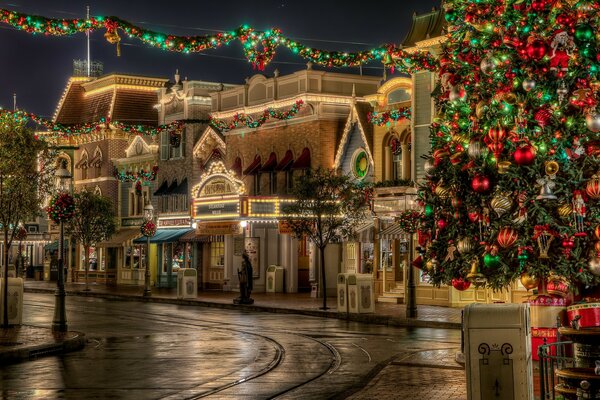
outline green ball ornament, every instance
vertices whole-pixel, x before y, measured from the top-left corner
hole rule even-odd
[[[425,208],[424,213],[426,217],[432,217],[434,214],[434,209],[432,205],[428,204],[424,206],[426,207]]]
[[[581,24],[575,27],[575,39],[579,42],[588,42],[593,40],[594,36],[594,31],[590,24]]]
[[[485,267],[490,268],[494,268],[500,265],[500,257],[501,256],[497,255],[494,256],[487,252],[484,256],[484,263]]]
[[[452,9],[448,10],[447,10],[445,14],[445,18],[447,22],[453,22],[455,21],[457,17],[457,14],[456,10]]]

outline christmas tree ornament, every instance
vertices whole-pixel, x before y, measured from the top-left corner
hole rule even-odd
[[[528,40],[528,43],[525,48],[527,56],[533,60],[538,61],[542,59],[546,55],[548,51],[546,43],[542,40],[530,37],[530,40]]]
[[[569,91],[563,81],[557,89],[556,91],[559,102],[559,103],[563,103],[568,95],[569,93]]]
[[[482,59],[480,65],[481,72],[487,75],[493,74],[496,69],[499,63],[497,59],[490,55],[489,55]]]
[[[523,80],[522,85],[523,89],[527,92],[531,92],[530,91],[535,89],[536,85],[536,81],[530,78],[527,78]]]
[[[575,247],[575,244],[573,238],[566,236],[565,236],[562,241],[563,253],[567,259],[570,257],[572,251]]]
[[[453,288],[459,291],[463,291],[467,290],[471,286],[471,282],[460,277],[461,278],[455,278],[451,281]]]
[[[505,213],[509,212],[512,207],[513,201],[511,197],[512,193],[510,192],[498,192],[493,197],[490,202],[490,207],[498,216],[500,219]]]
[[[498,171],[499,174],[504,174],[508,173],[509,169],[512,164],[510,161],[501,161],[497,163]]]
[[[557,211],[559,216],[564,219],[571,218],[572,216],[573,211],[573,207],[571,203],[562,203],[557,207]]]
[[[592,112],[586,115],[586,122],[587,128],[591,131],[595,133],[600,132],[600,114],[595,111]]]
[[[425,264],[426,269],[430,272],[434,272],[438,269],[439,265],[439,263],[436,258],[432,258],[428,260],[427,261]]]
[[[513,219],[513,223],[520,225],[524,223],[528,219],[526,203],[527,201],[527,193],[524,191],[520,191],[517,196],[518,208],[515,216]]]
[[[546,162],[545,163],[545,170],[546,174],[551,178],[549,179],[554,179],[559,171],[560,168],[558,163],[555,161],[548,161]]]
[[[598,256],[594,256],[589,260],[588,265],[588,269],[591,274],[595,276],[600,276],[600,257]]]
[[[569,286],[567,282],[561,277],[555,275],[555,274],[551,273],[547,280],[546,286],[546,290],[549,295],[564,298],[568,297],[569,291]]]
[[[514,160],[516,164],[522,166],[531,165],[535,161],[536,151],[534,147],[530,144],[521,144],[515,151],[513,155]]]
[[[479,260],[478,258],[474,258],[471,262],[471,268],[469,273],[467,274],[466,279],[477,287],[482,285],[485,284],[486,280],[485,276],[479,271]]]
[[[491,188],[491,184],[490,180],[487,176],[478,174],[473,177],[471,186],[474,191],[478,193],[484,193],[488,192]]]
[[[527,291],[537,288],[539,284],[539,279],[536,277],[527,272],[523,272],[520,277],[520,281],[523,286]]]
[[[550,229],[548,225],[536,225],[534,228],[534,232],[533,239],[537,241],[538,246],[539,250],[539,259],[546,259],[550,258],[548,254],[550,250],[552,241],[553,241],[556,235],[554,231]]]
[[[600,225],[597,225],[594,230],[594,235],[596,239],[600,241]]]
[[[476,139],[472,139],[469,144],[467,152],[468,152],[469,157],[473,159],[477,159],[487,154],[487,149],[480,140]]]
[[[423,165],[424,171],[427,175],[431,175],[434,172],[435,168],[434,162],[433,158],[430,157],[426,159]]]
[[[498,267],[501,263],[499,254],[494,255],[490,253],[486,253],[483,258],[484,266],[487,268],[494,268]]]
[[[600,199],[600,177],[597,175],[593,175],[588,181],[586,185],[586,194],[592,199],[596,200]]]
[[[584,23],[580,24],[575,27],[575,40],[580,43],[591,42],[594,38],[595,34],[594,30],[590,24]]]
[[[437,221],[437,226],[439,230],[444,230],[446,228],[447,224],[446,220],[442,218]]]
[[[548,176],[541,178],[536,181],[540,188],[540,194],[535,198],[538,200],[556,200],[557,196],[552,191],[556,185],[552,178]]]
[[[584,237],[586,236],[584,223],[586,215],[586,206],[583,198],[582,191],[576,189],[573,193],[573,201],[572,199],[573,207],[573,211],[574,227],[576,231],[575,236],[578,237]]]
[[[461,207],[462,203],[462,202],[459,198],[455,197],[453,197],[451,201],[451,204],[453,208],[458,209]]]
[[[457,249],[461,255],[465,255],[471,252],[475,249],[475,242],[469,237],[464,237],[460,239],[459,238],[457,245]]]
[[[512,228],[508,227],[504,227],[500,229],[497,238],[498,244],[505,249],[512,247],[516,242],[518,238],[518,234],[516,230]]]
[[[477,118],[481,119],[488,108],[487,102],[486,102],[482,100],[478,102],[476,106],[476,114]]]
[[[460,85],[456,85],[451,88],[449,95],[449,100],[452,102],[465,101],[467,96],[467,93],[465,89]]]
[[[552,114],[549,110],[545,108],[541,108],[534,113],[534,118],[540,127],[543,128],[549,124],[552,116]]]
[[[550,46],[551,47],[550,58],[550,69],[556,71],[558,70],[567,72],[569,61],[575,48],[575,44],[572,38],[567,31],[563,29],[556,31]]]
[[[533,0],[531,3],[531,9],[537,12],[539,12],[544,11],[548,4],[546,0]]]
[[[440,184],[435,189],[435,194],[441,199],[446,199],[452,196],[451,195],[450,189]]]

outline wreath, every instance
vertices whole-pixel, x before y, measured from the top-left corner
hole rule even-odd
[[[54,196],[51,200],[49,206],[45,209],[51,220],[56,223],[64,222],[70,220],[74,216],[75,212],[75,205],[73,196],[67,193],[61,193]]]
[[[140,230],[142,235],[148,237],[153,237],[156,233],[157,229],[156,225],[153,221],[149,220],[146,220],[141,226]]]
[[[402,212],[398,218],[397,222],[403,232],[410,234],[415,233],[419,228],[422,219],[422,215],[419,211],[411,210],[407,210]]]

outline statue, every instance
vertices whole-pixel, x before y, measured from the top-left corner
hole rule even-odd
[[[246,251],[242,255],[242,262],[238,269],[238,274],[240,290],[240,296],[233,300],[234,304],[253,304],[254,300],[250,297],[253,286],[253,270],[251,262]]]

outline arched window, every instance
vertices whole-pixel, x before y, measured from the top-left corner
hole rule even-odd
[[[95,170],[95,177],[100,177],[101,175],[101,168],[103,161],[103,156],[101,151],[99,147],[96,147],[92,161],[90,163],[90,167],[93,167]]]
[[[81,171],[81,179],[85,181],[88,177],[87,172],[88,166],[89,168],[88,158],[88,154],[86,150],[84,149],[81,155],[80,161],[77,163],[76,168],[80,169]]]
[[[405,89],[403,88],[399,88],[389,93],[387,97],[387,105],[391,104],[404,102],[409,101],[411,100],[411,96],[409,92]]]
[[[383,174],[384,180],[389,180],[394,181],[410,179],[411,173],[411,157],[410,134],[408,130],[404,130],[399,136],[396,132],[391,132],[384,143],[384,167]]]
[[[97,184],[94,190],[94,194],[98,196],[102,196],[102,192],[99,186]]]

